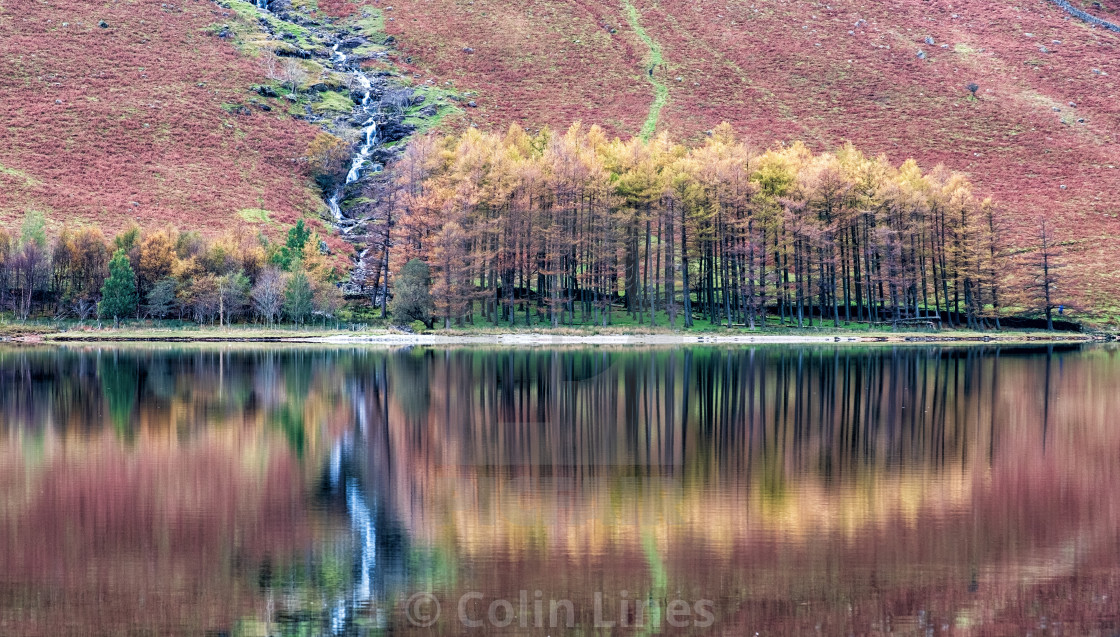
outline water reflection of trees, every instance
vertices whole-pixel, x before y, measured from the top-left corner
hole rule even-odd
[[[331,560],[317,558],[313,568],[301,568],[300,554],[324,543],[332,517],[317,522],[307,490],[308,480],[319,473],[318,461],[300,463],[300,454],[314,457],[353,420],[342,379],[351,373],[328,357],[304,352],[87,348],[0,348],[0,625],[4,634],[198,634],[211,629],[226,631],[248,617],[264,616],[273,585],[283,590],[328,589]]]
[[[115,428],[124,440],[140,431],[158,435],[188,435],[215,425],[263,424],[279,430],[299,453],[319,431],[343,429],[353,419],[345,380],[355,374],[348,363],[356,362],[355,357],[307,350],[267,350],[104,348],[21,348],[0,350],[0,428],[17,428],[26,433],[50,429],[68,435],[99,431],[104,427]]]
[[[388,357],[384,399],[366,407],[386,434],[369,439],[374,479],[417,542],[442,547],[471,566],[472,585],[501,595],[534,586],[579,598],[610,581],[630,590],[650,590],[656,571],[689,590],[726,593],[727,625],[744,630],[770,626],[793,632],[815,629],[809,617],[838,629],[878,630],[919,620],[1031,626],[1052,607],[1045,595],[1058,582],[1115,589],[1120,522],[1115,499],[1120,477],[1115,465],[1120,439],[1109,417],[1120,408],[1114,350],[907,347],[874,349],[752,348],[742,350],[499,352],[420,350]],[[408,367],[408,386],[398,390],[396,368]],[[1088,610],[1067,620],[1078,625],[1100,616]]]
[[[1120,400],[1115,349],[819,348],[488,350],[263,350],[224,348],[151,348],[0,349],[0,614],[24,633],[42,625],[64,633],[79,620],[94,633],[223,629],[251,617],[317,626],[337,598],[353,605],[362,569],[377,604],[420,586],[449,594],[474,588],[499,597],[536,589],[589,606],[592,592],[716,597],[724,632],[863,632],[969,626],[978,631],[1019,632],[1045,615],[1087,629],[1118,610],[1120,435],[1113,422]],[[370,556],[356,541],[355,510],[365,506],[376,533]]]
[[[600,351],[490,353],[424,350],[389,356],[385,404],[368,407],[372,413],[382,413],[408,453],[438,467],[502,468],[529,475],[557,471],[580,475],[630,473],[733,478],[761,471],[845,481],[873,471],[932,470],[950,463],[969,463],[974,454],[994,458],[1007,432],[1033,428],[1041,444],[1054,411],[1048,404],[1055,391],[1047,362],[1046,350],[961,348],[795,349],[756,348],[743,350],[704,349],[631,353]]]

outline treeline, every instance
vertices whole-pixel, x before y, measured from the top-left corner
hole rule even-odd
[[[300,222],[288,231],[285,242],[271,242],[266,236],[235,232],[211,241],[194,232],[180,232],[172,228],[143,232],[135,225],[108,240],[98,228],[63,228],[53,243],[48,239],[43,216],[33,211],[26,216],[18,233],[0,229],[0,311],[9,311],[22,320],[36,314],[85,320],[96,317],[116,322],[129,318],[172,319],[227,325],[235,321],[257,321],[271,325],[284,319],[297,324],[332,318],[343,303],[336,282],[343,276],[321,253],[319,236]]]
[[[940,166],[923,173],[912,159],[894,167],[883,157],[869,158],[850,146],[833,153],[813,154],[801,143],[760,151],[735,138],[728,125],[718,127],[696,148],[672,143],[667,138],[611,140],[596,126],[530,135],[515,125],[502,135],[470,129],[458,136],[420,136],[363,195],[371,212],[362,220],[368,244],[347,288],[361,290],[395,322],[458,325],[487,321],[496,325],[692,325],[697,318],[715,325],[758,327],[773,321],[796,327],[856,323],[900,324],[937,322],[976,329],[996,327],[1008,312],[1051,315],[1060,305],[1061,246],[1048,222],[1039,221],[1036,245],[1010,251],[998,207],[976,197],[966,177]],[[344,302],[338,284],[347,276],[327,261],[319,238],[300,221],[281,242],[241,231],[212,240],[170,228],[143,232],[135,225],[108,240],[97,228],[66,228],[49,241],[42,215],[31,212],[16,233],[0,229],[0,310],[24,319],[36,314],[80,319],[172,318],[206,324],[304,322],[334,318]]]
[[[579,323],[609,324],[613,312],[624,311],[640,324],[655,325],[661,315],[672,327],[702,317],[714,324],[758,326],[769,313],[785,325],[861,322],[898,324],[934,320],[973,328],[998,327],[1005,306],[1050,311],[1055,280],[1052,267],[1044,280],[1008,290],[1009,257],[999,213],[993,202],[976,198],[966,177],[940,166],[924,174],[912,159],[894,167],[883,157],[869,158],[850,146],[834,153],[813,154],[800,143],[759,152],[736,138],[727,124],[714,129],[705,144],[691,148],[671,143],[664,135],[651,141],[608,139],[599,128],[576,125],[563,134],[545,131],[532,136],[515,125],[505,135],[469,130],[458,136],[417,138],[391,169],[372,224],[362,283],[384,305],[394,282],[390,276],[411,260],[425,261],[430,272],[434,317],[445,325],[474,321],[479,314],[493,323],[530,324],[534,316],[555,326]]]

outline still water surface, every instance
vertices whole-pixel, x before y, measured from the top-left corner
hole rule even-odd
[[[588,634],[598,627],[602,634],[1113,634],[1120,625],[1120,348],[758,347],[667,349],[338,349],[203,347],[0,348],[0,635],[231,634]]]

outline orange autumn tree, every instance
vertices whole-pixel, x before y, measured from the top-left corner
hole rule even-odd
[[[800,142],[761,151],[737,138],[729,126],[720,125],[699,146],[687,147],[660,136],[648,141],[608,139],[599,128],[576,124],[562,134],[545,129],[533,135],[514,125],[504,135],[471,129],[454,136],[427,135],[415,140],[391,170],[372,247],[379,298],[384,305],[393,272],[416,257],[429,264],[439,313],[445,325],[483,320],[506,325],[610,324],[617,310],[639,325],[690,323],[697,317],[716,324],[756,327],[769,320],[796,326],[868,322],[895,325],[933,321],[978,328],[996,324],[1008,285],[1007,251],[993,203],[976,198],[967,177],[939,166],[926,173],[912,160],[895,167],[884,157],[868,158],[851,146],[816,155]]]
[[[94,316],[102,305],[104,283],[109,273],[110,255],[119,251],[128,262],[128,269],[118,268],[118,278],[129,272],[131,293],[122,295],[132,306],[123,311],[118,302],[106,305],[114,310],[113,316],[101,315],[102,319],[190,320],[203,324],[230,324],[241,321],[275,322],[274,303],[257,303],[252,291],[270,289],[285,282],[293,275],[268,263],[278,248],[264,236],[238,229],[210,241],[195,232],[180,232],[172,227],[147,231],[134,224],[108,240],[97,228],[63,228],[51,243],[43,230],[16,237],[0,228],[0,311],[17,310],[28,315],[48,313],[57,318],[74,318],[83,321]],[[318,233],[308,231],[308,239],[295,260],[312,289],[311,313],[313,320],[325,322],[336,317],[344,304],[338,284],[344,275],[323,253]]]

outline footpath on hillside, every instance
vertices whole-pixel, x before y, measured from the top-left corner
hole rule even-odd
[[[648,114],[640,133],[641,139],[648,140],[655,132],[660,113],[668,99],[668,87],[654,71],[663,63],[662,53],[660,45],[652,39],[641,25],[639,12],[630,0],[625,0],[623,5],[629,25],[648,48],[648,61],[646,75],[647,79],[654,88],[654,97]]]

